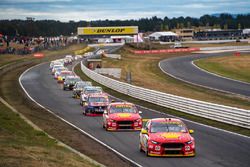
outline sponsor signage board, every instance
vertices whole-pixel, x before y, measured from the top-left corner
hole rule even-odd
[[[137,34],[138,32],[138,26],[122,26],[120,27],[78,27],[78,35],[118,35]]]
[[[153,54],[168,53],[172,53],[185,52],[189,52],[198,51],[201,49],[199,48],[182,48],[178,49],[171,49],[155,50],[133,50],[132,52],[135,54]]]
[[[43,58],[44,56],[44,54],[42,53],[35,53],[33,56],[36,58]]]

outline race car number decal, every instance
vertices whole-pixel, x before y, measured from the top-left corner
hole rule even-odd
[[[113,107],[118,108],[131,108],[133,106],[129,105],[126,105],[122,104],[120,105],[116,105]]]
[[[126,118],[131,116],[131,114],[127,113],[120,113],[116,115],[120,116],[118,117]]]
[[[172,133],[164,133],[159,136],[161,136],[167,139],[178,139],[180,136],[180,134]]]
[[[160,124],[173,124],[181,126],[183,126],[183,124],[179,122],[173,122],[175,121],[171,122],[160,122]]]

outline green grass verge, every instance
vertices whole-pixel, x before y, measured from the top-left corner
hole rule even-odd
[[[210,72],[223,76],[237,80],[238,80],[250,83],[250,55],[244,55],[240,56],[234,56],[220,57],[201,59],[194,62],[197,66]]]
[[[197,122],[215,127],[226,130],[234,132],[248,136],[250,136],[250,130],[248,129],[219,122],[192,115],[188,114],[175,110],[163,107],[147,102],[134,98],[124,94],[118,92],[105,86],[98,83],[91,79],[82,72],[80,68],[80,64],[79,64],[75,67],[75,71],[78,76],[80,76],[82,80],[84,80],[91,81],[93,85],[100,86],[102,87],[104,91],[116,97],[133,103],[139,105],[152,109],[159,111],[175,116],[183,118]]]
[[[17,114],[11,111],[8,107],[1,103],[0,104],[0,162],[0,166],[8,167],[18,166],[22,166],[24,167],[29,166],[33,167],[42,166],[64,166],[87,167],[94,166],[87,161],[82,158],[74,153],[63,147],[58,145],[56,140],[49,138],[44,132],[36,130],[28,124]]]

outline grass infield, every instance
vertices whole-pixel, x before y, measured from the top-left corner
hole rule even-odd
[[[250,54],[243,54],[239,56],[230,55],[232,56],[230,56],[216,57],[204,59],[200,59],[200,60],[194,62],[195,64],[201,68],[213,73],[226,77],[242,81],[250,83]]]

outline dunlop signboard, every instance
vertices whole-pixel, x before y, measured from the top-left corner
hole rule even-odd
[[[120,35],[137,34],[138,32],[138,26],[126,26],[122,27],[79,27],[78,30],[78,35]]]

